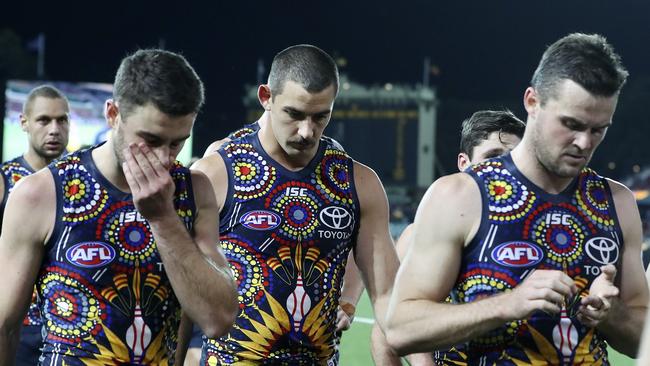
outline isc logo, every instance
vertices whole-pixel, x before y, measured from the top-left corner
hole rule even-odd
[[[568,214],[554,213],[548,213],[546,216],[546,224],[549,225],[559,225],[570,226],[571,224],[571,220],[572,216]]]
[[[525,267],[532,266],[540,262],[543,256],[542,250],[537,246],[533,244],[525,242],[516,241],[514,242],[510,242],[504,243],[498,246],[492,251],[491,256],[493,260],[503,265],[511,267]]]
[[[132,211],[128,212],[121,212],[119,218],[119,222],[121,223],[142,222],[146,222],[146,220],[139,212],[135,211]]]
[[[101,242],[85,242],[76,245],[67,250],[66,255],[68,261],[79,266],[88,268],[99,267],[110,263],[115,257],[115,250],[110,246]]]
[[[307,188],[293,187],[287,187],[285,191],[285,195],[289,197],[303,197],[307,195]]]
[[[256,211],[251,211],[243,215],[240,219],[240,223],[246,227],[250,229],[257,230],[271,230],[275,228],[280,225],[281,221],[281,217],[277,214],[273,212],[261,210],[254,210]]]

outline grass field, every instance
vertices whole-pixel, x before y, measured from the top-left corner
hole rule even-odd
[[[373,365],[370,353],[370,334],[372,325],[359,322],[355,322],[350,329],[344,333],[341,344],[341,360],[340,364],[343,366],[366,366]],[[364,294],[359,303],[357,309],[356,316],[363,318],[373,318],[372,310],[369,301],[368,296]],[[634,360],[619,354],[611,348],[609,352],[611,365],[616,366],[630,366],[634,365]]]

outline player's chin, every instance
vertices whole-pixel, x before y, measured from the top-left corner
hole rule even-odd
[[[60,156],[65,150],[62,146],[61,148],[44,148],[42,151],[42,155],[48,158],[55,158]]]
[[[565,165],[561,167],[557,173],[558,177],[569,178],[573,178],[579,175],[586,165],[587,164],[579,164],[575,165]]]

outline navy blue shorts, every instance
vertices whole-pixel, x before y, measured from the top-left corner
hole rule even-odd
[[[41,354],[41,349],[43,342],[42,333],[41,335],[42,326],[29,325],[31,326],[21,326],[20,342],[17,349],[15,361],[15,366],[31,366],[38,365],[38,361]]]
[[[193,324],[192,331],[192,335],[189,343],[188,348],[202,348],[202,334],[203,336],[201,329],[195,324]]]

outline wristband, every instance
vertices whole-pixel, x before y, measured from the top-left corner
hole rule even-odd
[[[356,306],[351,303],[342,301],[339,306],[340,306],[343,311],[349,316],[347,317],[353,318],[356,310]]]

